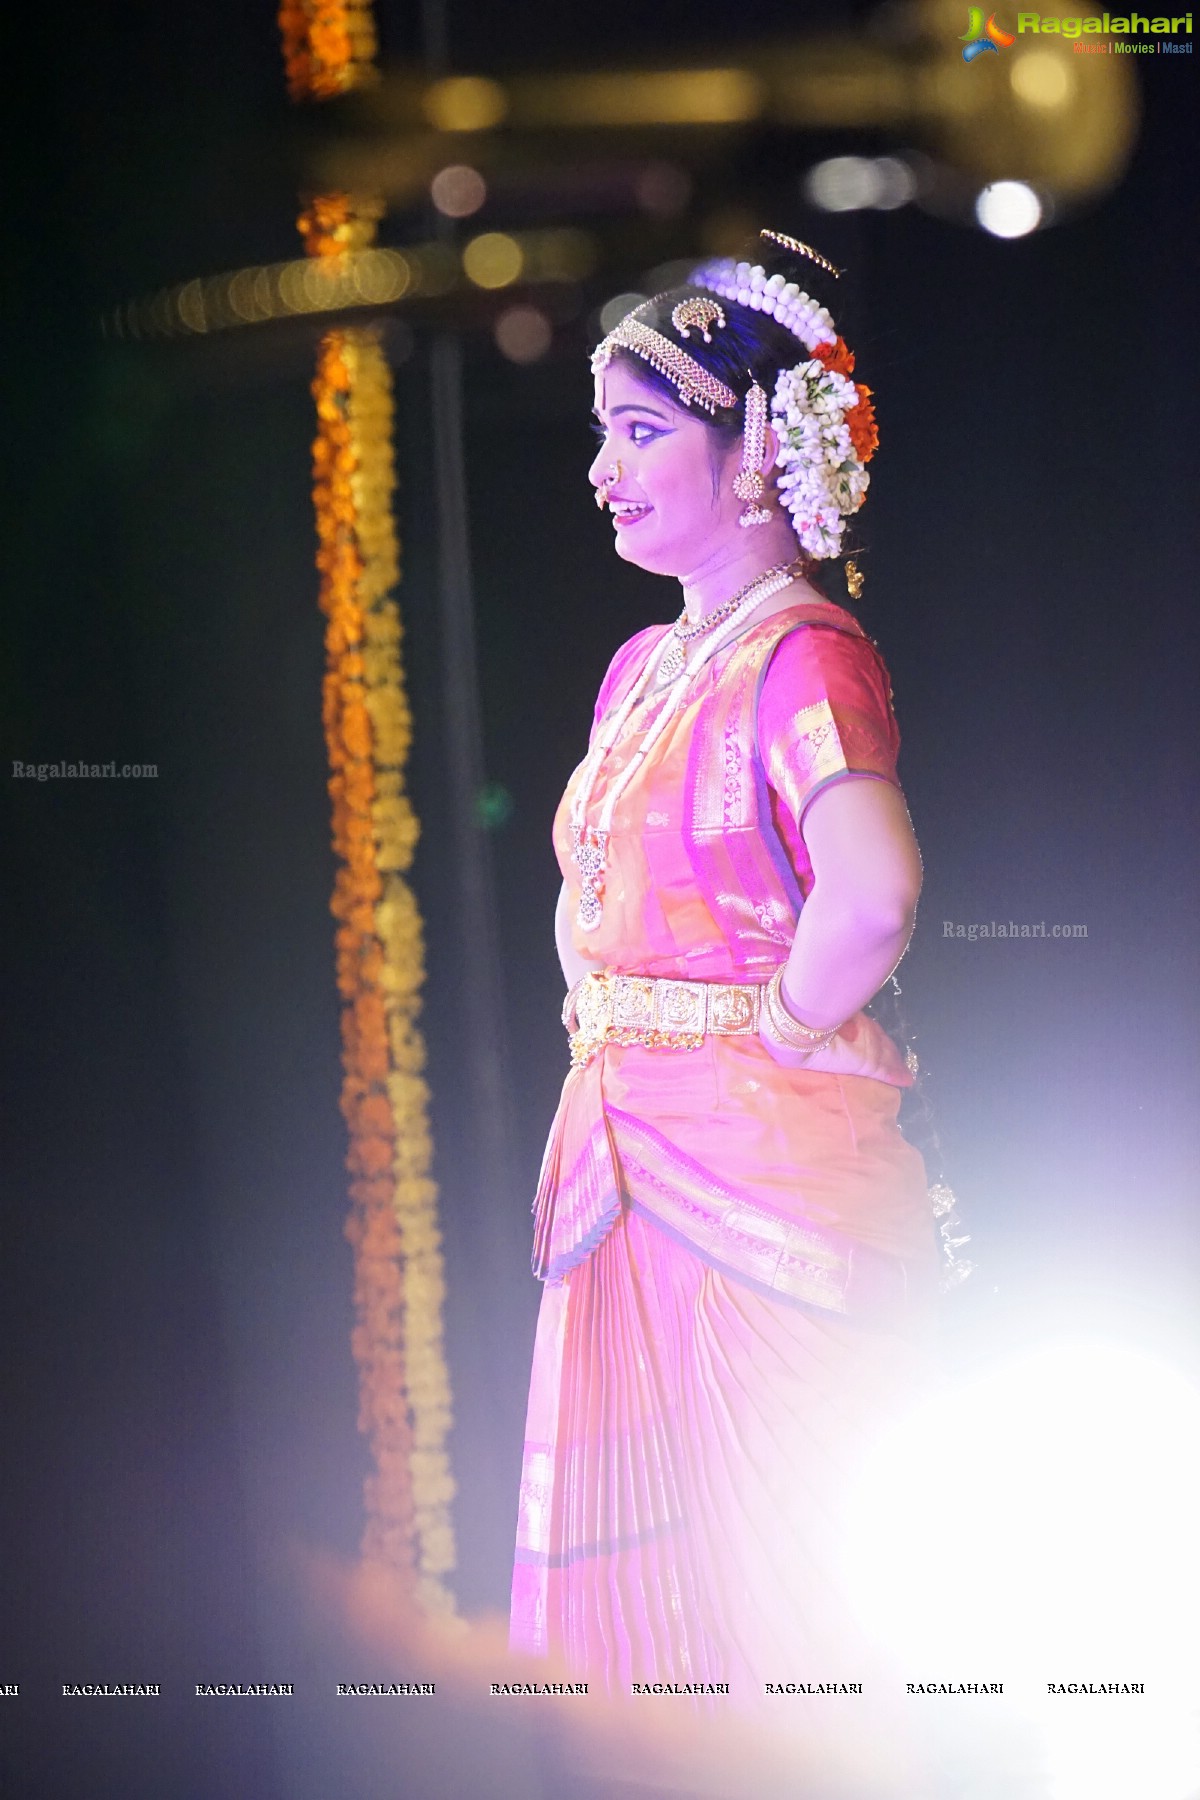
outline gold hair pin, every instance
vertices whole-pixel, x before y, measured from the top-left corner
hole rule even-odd
[[[836,278],[840,278],[842,271],[808,244],[788,235],[763,228],[759,233],[759,237],[768,239],[793,252],[807,258],[830,273]]]

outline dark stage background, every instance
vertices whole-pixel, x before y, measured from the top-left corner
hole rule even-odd
[[[288,1540],[355,1553],[368,1458],[357,1432],[332,922],[309,464],[312,331],[153,351],[102,340],[98,316],[125,297],[189,275],[297,254],[278,44],[270,9],[99,4],[61,19],[16,99],[22,132],[8,183],[5,475],[7,584],[2,657],[6,1143],[0,1301],[5,1433],[0,1521],[0,1682],[20,1681],[23,1699],[0,1712],[0,1795],[330,1795],[340,1790],[302,1716],[243,1711],[82,1714],[53,1699],[63,1681],[303,1680],[312,1658],[272,1570]],[[1195,1366],[1197,984],[1195,786],[1197,90],[1191,57],[1139,67],[1145,124],[1128,179],[1085,217],[1007,244],[906,210],[820,219],[799,202],[797,165],[780,173],[773,217],[853,267],[853,313],[840,322],[876,395],[883,439],[859,533],[869,545],[863,618],[890,660],[904,742],[902,772],[927,863],[920,924],[901,977],[979,1270],[948,1311],[947,1344],[966,1362],[1083,1322]],[[570,353],[522,370],[480,336],[467,345],[467,451],[488,778],[510,791],[514,811],[493,837],[517,1166],[507,1187],[488,1181],[459,1077],[471,999],[462,990],[443,738],[426,347],[394,334],[408,671],[418,728],[410,779],[424,831],[415,877],[429,932],[428,1036],[448,1273],[462,1607],[505,1608],[526,1376],[538,1292],[528,1270],[529,1203],[565,1060],[551,922],[557,884],[548,827],[612,648],[677,605],[667,587],[617,562],[590,500],[586,315]],[[534,15],[459,5],[450,20],[457,67],[517,56]],[[637,20],[644,50],[732,31],[716,0],[672,0]],[[12,759],[155,762],[152,782],[9,780]],[[1085,924],[1084,941],[947,941],[942,921]],[[856,23],[862,8],[795,13],[761,0],[736,10],[746,31]],[[536,22],[547,51],[594,47],[596,16],[559,9]],[[417,21],[390,4],[379,15],[385,54],[415,53]]]

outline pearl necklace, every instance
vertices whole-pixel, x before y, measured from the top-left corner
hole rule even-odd
[[[762,588],[775,577],[798,566],[795,562],[779,565],[748,583],[728,600],[706,615],[697,624],[689,624],[686,607],[672,628],[673,641],[660,661],[657,677],[660,682],[672,681],[682,675],[686,659],[685,645],[707,634],[741,611],[753,591],[756,602],[763,597]]]
[[[649,655],[639,677],[607,727],[599,731],[586,760],[571,808],[572,856],[582,880],[576,921],[583,932],[595,931],[601,922],[608,846],[615,809],[634,775],[661,737],[684,696],[693,672],[685,666],[675,675],[659,713],[636,751],[607,793],[597,827],[587,827],[587,812],[600,769],[649,685],[657,666],[660,673],[667,658],[656,661],[662,639]],[[707,651],[706,660],[735,635],[744,618],[755,606],[795,580],[796,562],[776,566],[756,579],[716,611],[721,617],[710,614],[689,636],[700,636],[712,626],[717,633]],[[677,637],[675,646],[682,661],[684,653]]]

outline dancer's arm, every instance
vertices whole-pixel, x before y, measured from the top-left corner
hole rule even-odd
[[[879,990],[902,958],[912,933],[923,875],[920,853],[902,792],[888,781],[850,778],[820,790],[805,813],[802,829],[814,876],[813,888],[804,905],[783,979],[783,997],[789,1012],[817,1030],[850,1020]],[[777,1061],[804,1067],[826,1067],[830,1051],[811,1056],[772,1049]]]

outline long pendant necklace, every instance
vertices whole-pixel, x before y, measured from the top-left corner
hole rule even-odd
[[[602,917],[608,846],[615,809],[626,788],[665,730],[683,698],[693,671],[686,667],[685,643],[714,629],[716,634],[706,653],[709,657],[735,633],[745,616],[759,604],[791,582],[799,565],[792,562],[777,566],[756,579],[695,626],[681,630],[682,620],[670,629],[675,641],[660,659],[653,649],[638,679],[606,728],[600,730],[585,762],[571,809],[572,856],[582,881],[576,921],[585,933],[597,929]],[[601,766],[655,676],[671,682],[662,707],[639,747],[608,790],[597,826],[588,826],[587,813]]]

